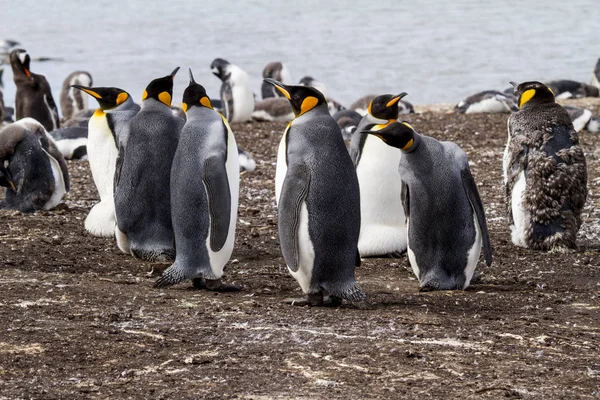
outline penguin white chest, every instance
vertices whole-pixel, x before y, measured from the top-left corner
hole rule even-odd
[[[106,200],[113,197],[114,176],[118,152],[114,138],[107,121],[105,115],[99,116],[94,115],[89,121],[88,130],[87,152],[90,167],[94,181],[100,195],[101,200]]]
[[[289,124],[280,141],[278,149],[276,167],[275,184],[276,200],[276,204],[278,204],[286,174],[287,174],[286,150],[286,139],[289,128]]]
[[[42,208],[45,210],[50,210],[57,206],[66,192],[66,187],[64,179],[60,165],[56,159],[46,152],[51,168],[55,184],[54,190],[50,198],[44,205]]]
[[[309,232],[309,217],[306,202],[302,202],[298,225],[298,240],[299,258],[298,269],[295,273],[288,267],[290,273],[299,284],[305,294],[310,293],[313,268],[315,256],[314,246],[311,240]]]
[[[525,172],[520,172],[512,190],[511,197],[511,208],[513,219],[513,223],[511,226],[512,236],[512,240],[515,245],[524,246],[526,245],[525,240],[525,230],[528,217],[527,212],[523,205],[523,197],[526,186]]]

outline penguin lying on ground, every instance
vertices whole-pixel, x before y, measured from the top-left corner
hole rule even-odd
[[[30,60],[30,56],[22,49],[14,49],[10,55],[10,60],[13,73],[13,79],[17,89],[15,97],[15,119],[19,120],[23,118],[29,117],[33,118],[42,124],[48,132],[60,127],[59,116],[57,107],[52,96],[51,90],[46,78],[42,75],[32,73],[29,68]]]
[[[534,81],[518,84],[511,82],[518,97],[519,111],[511,115],[508,120],[508,139],[504,154],[503,165],[509,220],[512,233],[512,240],[515,245],[540,250],[564,251],[568,248],[576,248],[576,236],[581,224],[581,213],[587,197],[587,172],[585,155],[579,145],[578,136],[566,110],[555,102],[553,91],[547,86],[539,82]]]
[[[32,212],[38,210],[50,210],[59,204],[65,193],[69,191],[69,177],[66,163],[51,137],[39,122],[31,118],[24,118],[3,128],[0,132],[0,185],[7,187],[4,199],[0,201],[0,208],[13,209],[23,212]]]
[[[170,190],[170,180],[173,157],[176,151],[181,130],[185,122],[171,113],[171,106],[174,78],[179,68],[176,68],[171,74],[151,81],[142,95],[142,106],[140,111],[126,124],[119,137],[119,155],[117,160],[114,197],[117,226],[115,233],[119,249],[125,253],[149,262],[172,262],[175,258],[175,250],[173,246],[173,231],[171,219]]]
[[[584,129],[588,130],[589,132],[596,133],[600,132],[600,118],[594,117],[590,110],[572,106],[562,106],[567,111],[572,122],[575,130],[579,132]]]
[[[351,138],[362,118],[362,117],[358,112],[351,110],[343,110],[334,114],[333,117],[336,122],[340,128],[345,142],[350,142]]]
[[[232,64],[222,58],[216,58],[211,64],[211,69],[214,75],[218,77],[222,82],[221,91],[220,91],[223,113],[229,123],[236,122],[245,122],[251,120],[253,109],[254,111],[254,96],[249,78],[246,72],[236,65]]]
[[[88,127],[68,127],[66,128],[60,128],[51,132],[50,134],[53,138],[58,149],[65,159],[87,159],[87,155]]]
[[[516,99],[514,95],[500,92],[495,90],[490,90],[477,93],[468,97],[457,104],[452,111],[454,113],[464,114],[477,113],[509,113],[518,110],[516,103]]]
[[[483,206],[469,168],[467,156],[463,150],[452,142],[444,142],[416,133],[411,125],[406,122],[393,122],[380,130],[368,130],[367,133],[378,137],[387,144],[402,151],[399,166],[402,185],[402,200],[408,231],[408,256],[410,264],[420,283],[420,291],[466,289],[470,283],[481,252],[482,240],[486,264],[490,266],[492,262],[492,253]]]
[[[294,115],[288,100],[284,97],[271,97],[255,103],[255,108],[252,114],[252,119],[258,121],[281,121],[288,122],[294,119]]]
[[[599,88],[585,83],[569,80],[554,80],[556,81],[551,81],[546,84],[552,91],[556,99],[582,98],[585,97],[599,97],[600,93]]]
[[[290,101],[296,117],[286,128],[279,146],[275,181],[278,212],[278,229],[282,252],[289,271],[307,296],[307,300],[291,301],[297,305],[340,305],[343,298],[359,307],[368,307],[365,294],[356,281],[354,275],[355,267],[361,264],[357,247],[360,228],[360,200],[358,182],[338,126],[329,113],[324,95],[314,88],[303,86],[288,86],[271,79],[264,80],[273,85]],[[325,301],[323,293],[329,293],[329,298]]]
[[[353,102],[349,109],[358,112],[361,116],[365,116],[368,112],[368,107],[373,99],[377,97],[377,95],[370,94],[372,95],[366,95]],[[403,100],[398,101],[398,115],[413,114],[415,113],[414,108],[412,104]]]
[[[286,66],[279,62],[270,62],[264,69],[262,73],[263,79],[267,78],[271,78],[276,80],[284,84],[292,84],[293,82],[289,71]],[[263,81],[261,88],[261,94],[263,100],[270,98],[277,97],[282,97],[284,96],[271,85]]]
[[[79,85],[73,85],[73,88],[84,92],[93,97],[100,106],[89,120],[86,150],[93,179],[100,197],[100,202],[94,205],[86,218],[84,225],[86,230],[94,236],[107,237],[114,237],[116,224],[115,217],[114,194],[114,185],[116,162],[118,155],[119,139],[127,122],[137,114],[140,108],[126,91],[113,87],[86,87]]]
[[[173,160],[170,185],[171,199],[171,212],[175,242],[177,250],[174,264],[168,268],[156,282],[154,287],[164,287],[176,284],[188,279],[193,279],[194,287],[217,291],[241,290],[241,287],[223,283],[221,279],[225,265],[229,260],[233,251],[237,216],[239,189],[239,176],[238,151],[234,136],[226,120],[214,110],[204,88],[195,82],[190,69],[190,83],[183,94],[182,107],[187,116]]]
[[[92,87],[92,78],[89,72],[85,71],[74,71],[66,77],[63,83],[60,96],[60,101],[61,109],[64,121],[69,120],[80,112],[88,110],[88,97],[80,91],[71,86],[76,85],[87,87]]]

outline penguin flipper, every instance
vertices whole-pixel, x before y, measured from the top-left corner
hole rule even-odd
[[[116,162],[113,187],[114,193],[117,193],[117,187],[120,180],[120,178],[124,157],[125,148],[122,144],[120,147],[119,145],[118,155],[116,161]]]
[[[408,219],[409,217],[409,188],[407,184],[403,181],[401,181],[401,200],[404,212],[405,218],[405,224]]]
[[[476,215],[478,223],[482,236],[485,260],[487,266],[490,266],[492,262],[492,249],[487,226],[483,205],[481,200],[474,180],[467,165],[461,171],[461,175],[463,186],[472,208]]]
[[[203,175],[202,179],[207,193],[209,213],[210,215],[210,246],[213,252],[218,252],[223,247],[228,237],[231,214],[231,197],[229,183],[226,169],[224,156],[219,156],[215,155],[207,158],[204,164]]]
[[[302,164],[292,164],[288,166],[287,174],[282,187],[281,194],[278,205],[279,229],[279,235],[281,247],[284,259],[288,267],[294,272],[298,271],[299,265],[299,244],[298,231],[300,220],[301,208],[306,199],[308,193],[310,178],[310,174],[306,165]]]

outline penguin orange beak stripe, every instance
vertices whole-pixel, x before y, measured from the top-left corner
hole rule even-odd
[[[277,85],[274,85],[276,89],[278,89],[289,101],[291,99],[289,92],[285,89]]]
[[[80,88],[81,90],[94,97],[98,99],[102,99],[102,96],[97,93],[96,92],[89,89],[81,88]]]
[[[31,74],[29,70],[25,68],[24,67],[24,71],[27,77],[31,77]]]
[[[399,95],[398,97],[395,97],[390,100],[386,105],[386,107],[390,107],[395,104],[400,100],[400,99]]]
[[[278,90],[289,100],[291,100],[291,97],[288,91],[282,84],[275,80],[271,78],[267,78],[263,80],[272,85]]]

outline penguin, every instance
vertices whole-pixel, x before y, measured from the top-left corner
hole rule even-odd
[[[567,111],[555,102],[555,97],[551,88],[536,80],[518,84],[511,82],[518,97],[519,110],[511,115],[508,120],[508,138],[503,159],[504,180],[512,240],[515,245],[538,250],[563,252],[577,247],[576,236],[582,222],[581,215],[587,196],[587,170],[585,156],[579,144],[579,139]]]
[[[296,85],[285,85],[268,77],[265,82],[270,83],[290,101],[295,117],[285,130],[278,149],[275,188],[278,211],[278,231],[282,252],[290,274],[296,279],[306,296],[306,300],[291,302],[296,305],[339,305],[344,299],[359,307],[369,307],[365,294],[354,278],[355,267],[361,264],[357,247],[360,228],[360,201],[358,181],[339,128],[329,113],[325,98],[321,92],[311,87]],[[324,300],[324,292],[329,293],[329,298]]]
[[[369,113],[363,117],[351,139],[349,151],[355,167],[360,187],[361,227],[358,249],[362,257],[400,257],[406,250],[407,230],[403,208],[398,201],[401,196],[401,186],[398,169],[401,156],[401,151],[386,144],[376,137],[363,133],[363,131],[379,130],[398,119],[398,103],[407,93],[402,93],[396,96],[389,94],[381,95],[372,100],[368,107]]]
[[[585,83],[571,80],[556,80],[554,81],[547,82],[546,86],[550,88],[554,94],[556,99],[582,98],[585,97],[599,97],[600,93],[599,88]]]
[[[513,94],[508,94],[494,90],[486,90],[470,96],[456,104],[451,113],[465,114],[476,113],[509,113],[518,110],[516,103],[516,99]]]
[[[92,176],[100,197],[100,201],[92,207],[84,223],[85,230],[93,236],[104,237],[114,237],[116,226],[114,196],[114,181],[119,144],[119,140],[127,122],[137,114],[140,108],[133,100],[129,93],[119,88],[113,87],[87,87],[75,84],[72,87],[93,97],[100,105],[89,120],[86,151]]]
[[[370,95],[366,95],[353,102],[349,108],[351,110],[358,112],[361,116],[365,116],[368,112],[368,107],[370,103],[377,95],[372,94]],[[399,115],[410,114],[415,114],[414,106],[410,103],[401,99],[398,103],[398,109]]]
[[[61,123],[61,127],[88,127],[89,121],[94,114],[96,110],[92,109],[87,109],[89,110],[80,111],[76,113],[73,117]]]
[[[8,39],[2,39],[4,40],[0,40],[0,64],[8,64],[10,63],[10,59],[9,55],[13,48],[19,45],[20,45],[20,43],[16,41]]]
[[[32,73],[29,68],[30,60],[30,56],[22,49],[15,49],[10,54],[10,61],[13,73],[14,82],[17,87],[15,101],[15,119],[19,120],[23,118],[30,117],[35,119],[41,123],[46,129],[49,132],[60,127],[58,110],[53,98],[50,87],[45,77],[42,75]]]
[[[591,84],[597,88],[599,88],[600,90],[600,58],[599,58],[595,66],[595,67],[592,78]]]
[[[401,203],[405,213],[408,232],[407,252],[409,261],[414,273],[418,277],[420,291],[466,289],[471,281],[483,246],[486,265],[490,266],[492,262],[492,249],[488,233],[484,210],[475,182],[471,174],[466,153],[453,142],[442,142],[416,132],[408,122],[400,122],[396,121],[379,130],[368,130],[363,132],[379,138],[388,145],[400,150],[402,154],[398,168],[402,187]]]
[[[349,142],[352,136],[358,125],[362,119],[362,116],[357,112],[353,110],[343,110],[334,114],[333,117],[336,122],[340,128],[345,142]]]
[[[65,159],[78,159],[87,160],[87,155],[88,127],[68,127],[66,128],[60,128],[50,133],[54,140],[58,149]]]
[[[595,133],[600,132],[600,118],[594,117],[590,110],[572,106],[562,106],[567,111],[572,122],[575,130],[579,132],[584,129],[588,130],[590,132]]]
[[[5,107],[4,101],[3,94],[2,90],[0,90],[0,127],[1,127],[6,118],[8,113],[6,112]]]
[[[175,261],[156,282],[154,286],[159,288],[173,285],[188,279],[192,279],[195,287],[216,291],[230,291],[241,290],[240,286],[226,284],[221,281],[224,267],[230,258],[233,251],[237,216],[239,191],[239,175],[238,150],[234,136],[225,118],[214,110],[203,86],[195,82],[190,68],[190,82],[183,95],[182,108],[186,113],[186,122],[182,130],[172,164],[170,186],[173,229],[177,251]]]
[[[60,96],[60,104],[63,117],[64,120],[69,120],[74,117],[77,113],[88,110],[88,97],[79,91],[72,87],[72,85],[77,85],[87,87],[92,87],[92,78],[90,73],[86,71],[74,71],[66,77],[63,83]]]
[[[172,161],[177,148],[180,132],[185,122],[180,118],[173,116],[170,108],[171,104],[174,78],[179,68],[178,66],[170,75],[152,80],[143,92],[141,110],[129,120],[119,137],[119,155],[117,160],[114,197],[117,226],[115,232],[118,247],[123,252],[143,260],[153,262],[171,262],[175,260],[175,250],[173,244],[173,231],[171,217],[170,190],[170,181]]]
[[[262,78],[271,78],[276,80],[284,84],[291,84],[293,83],[290,72],[286,66],[280,62],[271,62],[267,64],[262,73]],[[269,98],[278,97],[282,97],[284,96],[271,85],[263,81],[261,87],[261,91],[262,99],[265,100]]]
[[[23,213],[33,212],[37,210],[50,210],[57,206],[70,188],[68,169],[65,161],[51,137],[39,122],[31,118],[24,118],[3,128],[0,132],[0,185],[7,187],[4,199],[0,201],[0,208],[18,210]]]
[[[254,109],[254,96],[248,74],[238,66],[230,63],[224,59],[218,58],[211,63],[211,69],[214,75],[218,77],[222,82],[220,94],[225,116],[230,123],[251,121],[252,113]]]
[[[255,103],[255,108],[252,114],[252,119],[256,121],[281,121],[288,122],[294,119],[294,114],[288,100],[284,97],[271,97]]]
[[[329,111],[332,116],[336,113],[340,111],[347,109],[338,102],[327,96],[327,91],[325,85],[321,82],[317,80],[310,76],[305,76],[299,80],[299,84],[302,85],[312,87],[316,89],[322,93],[326,99]]]

